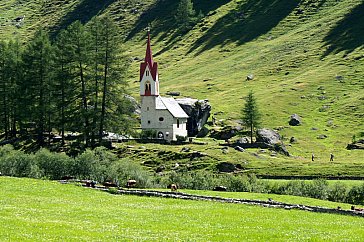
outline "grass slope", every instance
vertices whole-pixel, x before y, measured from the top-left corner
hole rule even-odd
[[[121,36],[125,43],[126,54],[132,57],[144,57],[145,45],[145,27],[150,25],[152,30],[152,41],[155,60],[159,62],[161,89],[162,94],[168,91],[180,91],[182,95],[203,99],[209,99],[213,107],[214,116],[224,124],[235,125],[244,104],[244,98],[250,90],[254,90],[263,117],[262,122],[263,127],[278,128],[286,143],[292,135],[299,141],[287,148],[294,157],[271,157],[267,155],[255,155],[255,150],[247,154],[236,153],[222,156],[216,146],[202,148],[213,157],[209,163],[219,160],[248,162],[255,170],[265,172],[260,168],[273,166],[272,173],[285,175],[299,173],[303,169],[305,174],[358,175],[363,167],[362,163],[364,156],[363,151],[349,151],[345,148],[354,135],[358,138],[364,134],[364,53],[363,0],[321,0],[317,1],[305,0],[225,0],[213,2],[206,0],[193,0],[196,10],[204,13],[204,18],[188,32],[179,32],[173,18],[178,1],[169,0],[165,1],[147,0],[142,2],[134,1],[105,1],[101,4],[93,1],[84,0],[54,1],[45,6],[38,1],[5,0],[0,3],[0,12],[5,13],[0,20],[0,39],[8,38],[13,35],[20,36],[25,40],[40,26],[47,27],[55,33],[75,19],[80,19],[85,22],[98,12],[109,12],[122,29]],[[139,61],[133,61],[129,73],[130,92],[138,98],[138,75]],[[294,113],[300,114],[304,123],[296,128],[288,125],[289,116]],[[21,28],[17,28],[11,20],[20,15],[27,15]],[[335,162],[328,163],[330,152],[335,153]],[[254,80],[246,81],[247,74],[254,74]],[[311,153],[315,153],[316,162],[310,163]],[[148,156],[135,158],[142,163]],[[326,139],[319,139],[319,135],[326,135]]]
[[[359,241],[364,235],[364,218],[326,214],[321,214],[299,211],[266,208],[233,204],[224,204],[213,202],[185,201],[172,199],[152,198],[114,195],[71,185],[63,185],[53,182],[38,180],[0,177],[0,188],[1,192],[0,201],[0,236],[2,240],[17,241],[48,241],[52,240],[83,241],[113,241],[117,240],[176,241],[239,241],[243,240],[256,241],[268,240],[272,241],[313,240],[317,241],[332,240]],[[309,199],[301,199],[285,196],[278,196],[273,199],[301,202],[301,204],[318,203],[323,206],[337,206],[337,204]],[[265,199],[264,195],[241,193],[233,194],[227,193],[228,196]],[[349,205],[340,204],[345,208]],[[224,193],[213,193],[219,195]]]

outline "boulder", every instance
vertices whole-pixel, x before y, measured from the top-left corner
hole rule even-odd
[[[257,130],[257,134],[256,141],[259,142],[265,143],[271,145],[272,145],[283,142],[281,140],[281,139],[280,135],[275,131],[270,129],[264,128],[263,129],[259,129]]]
[[[291,137],[290,139],[290,143],[296,143],[297,141],[298,140],[294,137]]]
[[[364,139],[360,139],[362,140],[359,140],[350,144],[347,145],[347,149],[351,150],[354,149],[364,149]]]
[[[289,123],[289,125],[294,126],[302,125],[301,124],[301,117],[299,115],[295,114],[291,115]]]
[[[248,76],[247,74],[246,80],[249,81],[254,79],[254,75],[253,74],[249,74]]]
[[[189,117],[187,123],[188,136],[195,136],[200,132],[210,116],[211,108],[211,106],[208,100],[200,100],[189,98],[183,98],[179,99],[176,99],[176,100]]]
[[[210,131],[212,132],[210,136],[216,139],[221,140],[228,140],[230,139],[239,133],[240,129],[236,127],[232,126],[224,126],[223,129],[219,130],[215,130],[214,132]]]
[[[198,138],[205,137],[208,135],[209,131],[209,129],[205,127],[204,127],[198,132],[197,136]]]
[[[327,137],[328,136],[324,134],[320,134],[317,138],[318,139],[326,139]]]
[[[231,163],[227,162],[222,162],[218,164],[217,164],[216,168],[217,168],[219,172],[234,172],[236,169],[235,165]]]
[[[227,191],[227,187],[223,186],[217,186],[213,188],[213,191]]]
[[[132,109],[134,113],[134,114],[139,115],[141,114],[141,107],[139,103],[137,102],[135,98],[129,95],[125,95],[125,97],[124,95],[125,99],[129,101],[131,105]]]
[[[247,137],[243,137],[241,138],[240,138],[237,140],[236,141],[237,144],[246,144],[250,143],[250,139]]]
[[[165,94],[172,96],[180,96],[180,92],[174,91],[169,91]]]
[[[234,149],[240,152],[244,152],[245,151],[244,148],[240,147],[241,146],[236,146]]]
[[[270,129],[264,128],[262,129],[258,129],[256,135],[256,142],[264,143],[265,144],[269,147],[280,153],[281,153],[287,156],[291,156],[283,143],[279,134],[275,131]]]

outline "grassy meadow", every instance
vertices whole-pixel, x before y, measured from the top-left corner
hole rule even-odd
[[[116,195],[71,185],[64,185],[54,182],[40,180],[0,177],[0,222],[0,237],[5,241],[163,241],[290,241],[294,240],[305,241],[360,241],[364,236],[364,218],[339,215],[312,213],[300,211],[277,209],[243,205],[208,202]],[[293,202],[304,204],[312,204],[330,207],[341,205],[345,209],[349,205],[320,201],[312,199],[283,196],[269,196],[278,201]],[[221,193],[197,191],[186,191],[202,194],[258,199],[267,199],[266,195],[262,194],[234,193]]]
[[[206,153],[207,157],[192,161],[186,160],[162,159],[152,152],[145,151],[142,157],[132,150],[131,155],[139,164],[151,160],[155,163],[164,163],[167,167],[179,163],[201,169],[213,169],[216,162],[224,161],[243,164],[247,171],[258,174],[277,175],[362,176],[364,154],[362,150],[346,150],[347,144],[352,142],[354,136],[358,139],[364,136],[364,68],[363,15],[364,5],[361,0],[321,0],[317,1],[303,0],[284,1],[224,0],[211,2],[206,0],[193,1],[196,10],[205,16],[189,31],[180,31],[173,20],[178,1],[171,0],[163,1],[151,0],[141,1],[104,1],[100,3],[79,0],[43,2],[35,1],[6,0],[0,2],[0,39],[20,38],[25,43],[38,27],[49,29],[53,35],[76,19],[85,23],[97,14],[109,13],[120,27],[120,35],[126,55],[132,60],[126,78],[130,85],[129,93],[139,99],[139,59],[144,58],[146,37],[145,27],[150,25],[154,58],[159,63],[160,87],[162,96],[168,91],[179,91],[182,96],[209,100],[212,106],[212,114],[218,122],[214,129],[218,130],[227,125],[238,126],[245,97],[250,90],[254,91],[262,116],[262,127],[278,129],[292,157],[276,156],[253,149],[242,153],[231,149],[228,155],[222,153],[218,141],[210,139],[203,140],[207,145],[189,145],[194,150]],[[149,145],[143,145],[150,151],[178,152],[182,147]],[[302,126],[293,127],[288,125],[290,115],[295,113],[302,117]],[[13,20],[21,15],[26,15],[19,28]],[[254,74],[254,79],[250,81],[245,80],[248,74]],[[334,162],[329,162],[330,152],[336,156]],[[297,142],[289,144],[290,137],[295,137]],[[317,158],[311,163],[311,153]]]

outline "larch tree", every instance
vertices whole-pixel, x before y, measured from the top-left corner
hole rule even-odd
[[[30,116],[26,119],[29,123],[33,123],[37,133],[37,142],[40,146],[44,146],[44,135],[45,131],[50,132],[49,127],[50,129],[51,103],[51,87],[50,89],[52,75],[53,49],[50,42],[48,34],[42,30],[37,31],[33,40],[29,43],[24,52],[23,58],[24,68],[24,80],[22,89],[28,91],[26,96],[25,96],[27,104],[23,107],[25,112]]]
[[[253,143],[253,137],[254,129],[255,129],[259,126],[261,117],[258,108],[256,101],[256,100],[252,91],[250,91],[248,95],[247,95],[245,99],[246,101],[245,105],[242,111],[242,121],[244,122],[245,126],[249,128],[250,129],[250,133],[251,143]]]

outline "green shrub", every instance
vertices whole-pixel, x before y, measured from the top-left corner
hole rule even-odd
[[[34,157],[36,164],[43,175],[48,178],[53,180],[60,179],[64,176],[66,175],[70,175],[72,168],[73,161],[70,157],[63,153],[52,153],[48,150],[46,149],[40,149],[34,156]],[[33,167],[34,170],[37,167]]]
[[[141,135],[140,133],[140,137],[144,139],[148,139],[157,138],[157,132],[158,131],[149,129],[147,130],[142,130]]]
[[[127,159],[124,159],[113,162],[112,166],[110,167],[109,174],[113,181],[115,181],[118,185],[123,186],[121,185],[126,185],[127,181],[127,180],[131,179],[136,180],[136,187],[143,188],[151,187],[153,184],[152,178],[150,174],[140,165]]]
[[[20,177],[25,177],[29,176],[33,162],[34,162],[31,155],[26,154],[22,151],[14,150],[13,146],[9,145],[6,145],[0,148],[0,170],[2,173],[4,175]]]
[[[185,142],[187,140],[187,136],[176,135],[177,142]]]
[[[92,150],[87,149],[86,151],[76,157],[74,163],[72,170],[74,175],[79,178],[84,179],[90,179],[102,182],[109,180],[112,180],[112,175],[110,174],[110,170],[112,165],[117,159],[116,155],[107,150],[105,147],[97,147],[96,149]]]
[[[347,203],[355,204],[359,204],[364,205],[364,184],[363,184],[359,186],[353,186],[349,191],[346,200]]]
[[[346,185],[342,183],[338,182],[336,182],[329,190],[328,195],[328,199],[329,201],[344,202],[347,197],[348,193],[348,189]]]

